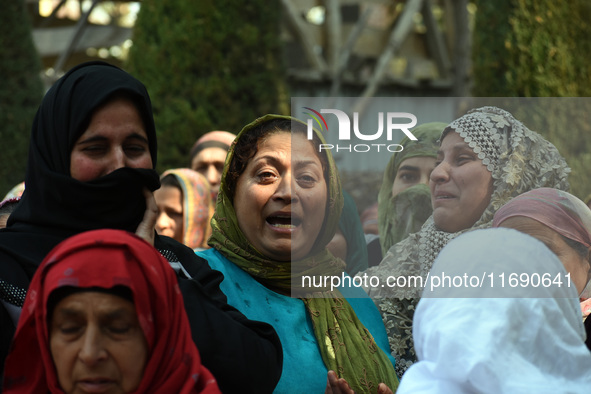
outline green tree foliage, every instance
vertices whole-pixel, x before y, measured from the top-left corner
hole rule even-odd
[[[478,97],[491,96],[505,97],[513,95],[507,85],[505,75],[509,67],[507,46],[510,45],[507,40],[510,34],[510,25],[507,17],[512,11],[511,0],[488,1],[480,0],[476,2],[477,8],[473,38],[472,52],[473,62],[473,78],[474,86],[472,90],[473,95]]]
[[[475,23],[473,61],[474,83],[473,95],[483,97],[591,97],[591,25],[588,21],[591,16],[591,3],[587,0],[575,0],[564,2],[549,0],[500,0],[494,1],[476,0],[478,9]],[[558,102],[542,103],[527,116],[534,117],[545,117],[547,128],[538,131],[554,144],[566,158],[573,171],[570,176],[571,192],[582,198],[591,193],[591,124],[589,120],[589,100],[576,102],[565,100]]]
[[[232,0],[203,0],[197,1],[175,0],[145,0],[142,4],[134,30],[134,41],[126,68],[146,85],[152,98],[159,143],[159,171],[172,167],[187,166],[191,147],[199,136],[211,130],[226,130],[236,133],[246,124],[267,113],[284,113],[288,112],[287,101],[280,63],[279,28],[279,1],[253,0],[237,3]]]
[[[40,77],[41,63],[32,40],[31,29],[31,24],[26,11],[24,0],[12,0],[3,3],[0,15],[0,74],[2,78],[0,85],[0,139],[1,143],[0,164],[0,200],[14,186],[24,180],[28,151],[28,143],[32,122],[42,96],[43,86]]]

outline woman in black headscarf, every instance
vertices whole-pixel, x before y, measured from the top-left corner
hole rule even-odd
[[[278,339],[271,326],[249,320],[226,303],[226,299],[219,289],[222,276],[197,257],[192,250],[169,238],[158,236],[154,231],[157,210],[151,193],[160,186],[156,166],[156,135],[149,96],[143,84],[117,67],[101,62],[89,62],[71,69],[47,93],[36,115],[32,129],[27,170],[25,180],[27,187],[19,205],[10,217],[7,228],[0,233],[0,367],[2,367],[29,283],[37,267],[49,251],[65,238],[84,231],[103,228],[121,229],[136,233],[152,242],[177,271],[194,340],[203,358],[203,364],[215,375],[222,391],[271,391],[279,378],[283,353]]]

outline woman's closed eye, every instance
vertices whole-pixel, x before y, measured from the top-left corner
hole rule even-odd
[[[139,156],[143,154],[143,153],[147,151],[147,147],[143,145],[139,144],[128,144],[130,145],[126,145],[123,147],[125,152],[130,156]]]
[[[133,327],[129,324],[125,323],[115,323],[117,324],[112,324],[107,327],[108,331],[113,334],[117,335],[121,335],[129,333]]]
[[[107,146],[103,144],[92,144],[94,145],[89,145],[82,148],[81,150],[86,153],[92,155],[97,155],[106,152],[107,148]]]
[[[84,327],[80,324],[70,323],[65,323],[67,324],[59,325],[58,329],[60,333],[66,336],[72,336],[78,334],[83,328]]]
[[[474,155],[464,154],[460,155],[459,154],[456,158],[456,163],[459,165],[474,161],[476,158]]]
[[[166,215],[171,218],[181,218],[183,217],[183,213],[184,212],[169,208],[162,209]]]

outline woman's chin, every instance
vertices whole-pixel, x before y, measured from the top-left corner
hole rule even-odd
[[[272,245],[265,247],[261,252],[268,258],[273,260],[287,262],[300,260],[306,257],[309,253],[311,249],[311,245],[304,244],[306,245],[299,244],[291,239],[282,239],[284,240],[279,240]]]

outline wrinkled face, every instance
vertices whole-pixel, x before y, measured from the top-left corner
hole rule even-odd
[[[432,198],[434,224],[440,229],[447,232],[455,232],[470,228],[482,215],[484,211],[489,204],[493,190],[492,174],[487,169],[477,155],[461,137],[460,135],[454,132],[449,132],[444,138],[437,156],[436,165],[430,176],[430,186]]]
[[[551,245],[548,245],[551,250],[556,254],[563,264],[567,272],[570,273],[571,283],[576,287],[578,294],[582,293],[589,279],[590,269],[589,255],[583,256],[575,249],[569,245],[567,243],[557,232],[552,231],[554,234]]]
[[[207,179],[211,186],[212,191],[216,194],[218,193],[222,174],[227,152],[226,150],[216,147],[212,147],[201,150],[193,159],[190,168],[202,174]]]
[[[143,332],[140,327],[134,304],[124,298],[111,294],[90,291],[70,295],[62,299],[55,307],[50,324],[49,342],[51,355],[56,368],[59,384],[65,393],[128,393],[134,391],[140,384],[148,356],[148,348]]]
[[[131,100],[123,98],[115,98],[96,110],[93,114],[87,128],[74,145],[70,160],[70,175],[77,180],[85,182],[104,176],[122,167],[141,168],[152,169],[152,162],[147,135],[140,114]]]
[[[546,245],[561,261],[566,270],[570,275],[571,286],[575,286],[579,294],[582,292],[591,276],[591,265],[589,260],[591,256],[589,249],[582,256],[582,250],[578,250],[567,242],[559,233],[542,223],[530,217],[518,216],[512,216],[499,223],[498,226],[512,228],[535,237]],[[583,249],[585,245],[579,244]]]
[[[174,186],[165,185],[155,191],[154,192],[154,197],[159,210],[159,215],[155,227],[158,234],[170,237],[181,243],[183,242],[183,214],[182,193],[180,189]]]
[[[258,150],[238,179],[234,199],[234,204],[239,226],[249,242],[262,254],[272,259],[282,261],[298,260],[305,257],[310,251],[323,225],[327,200],[327,187],[321,162],[316,154],[312,145],[303,135],[280,132],[266,137],[258,143]]]
[[[429,185],[429,177],[435,166],[436,159],[432,157],[422,156],[417,156],[406,159],[402,161],[398,169],[392,188],[392,195],[393,197],[397,195],[401,192],[417,184]]]

